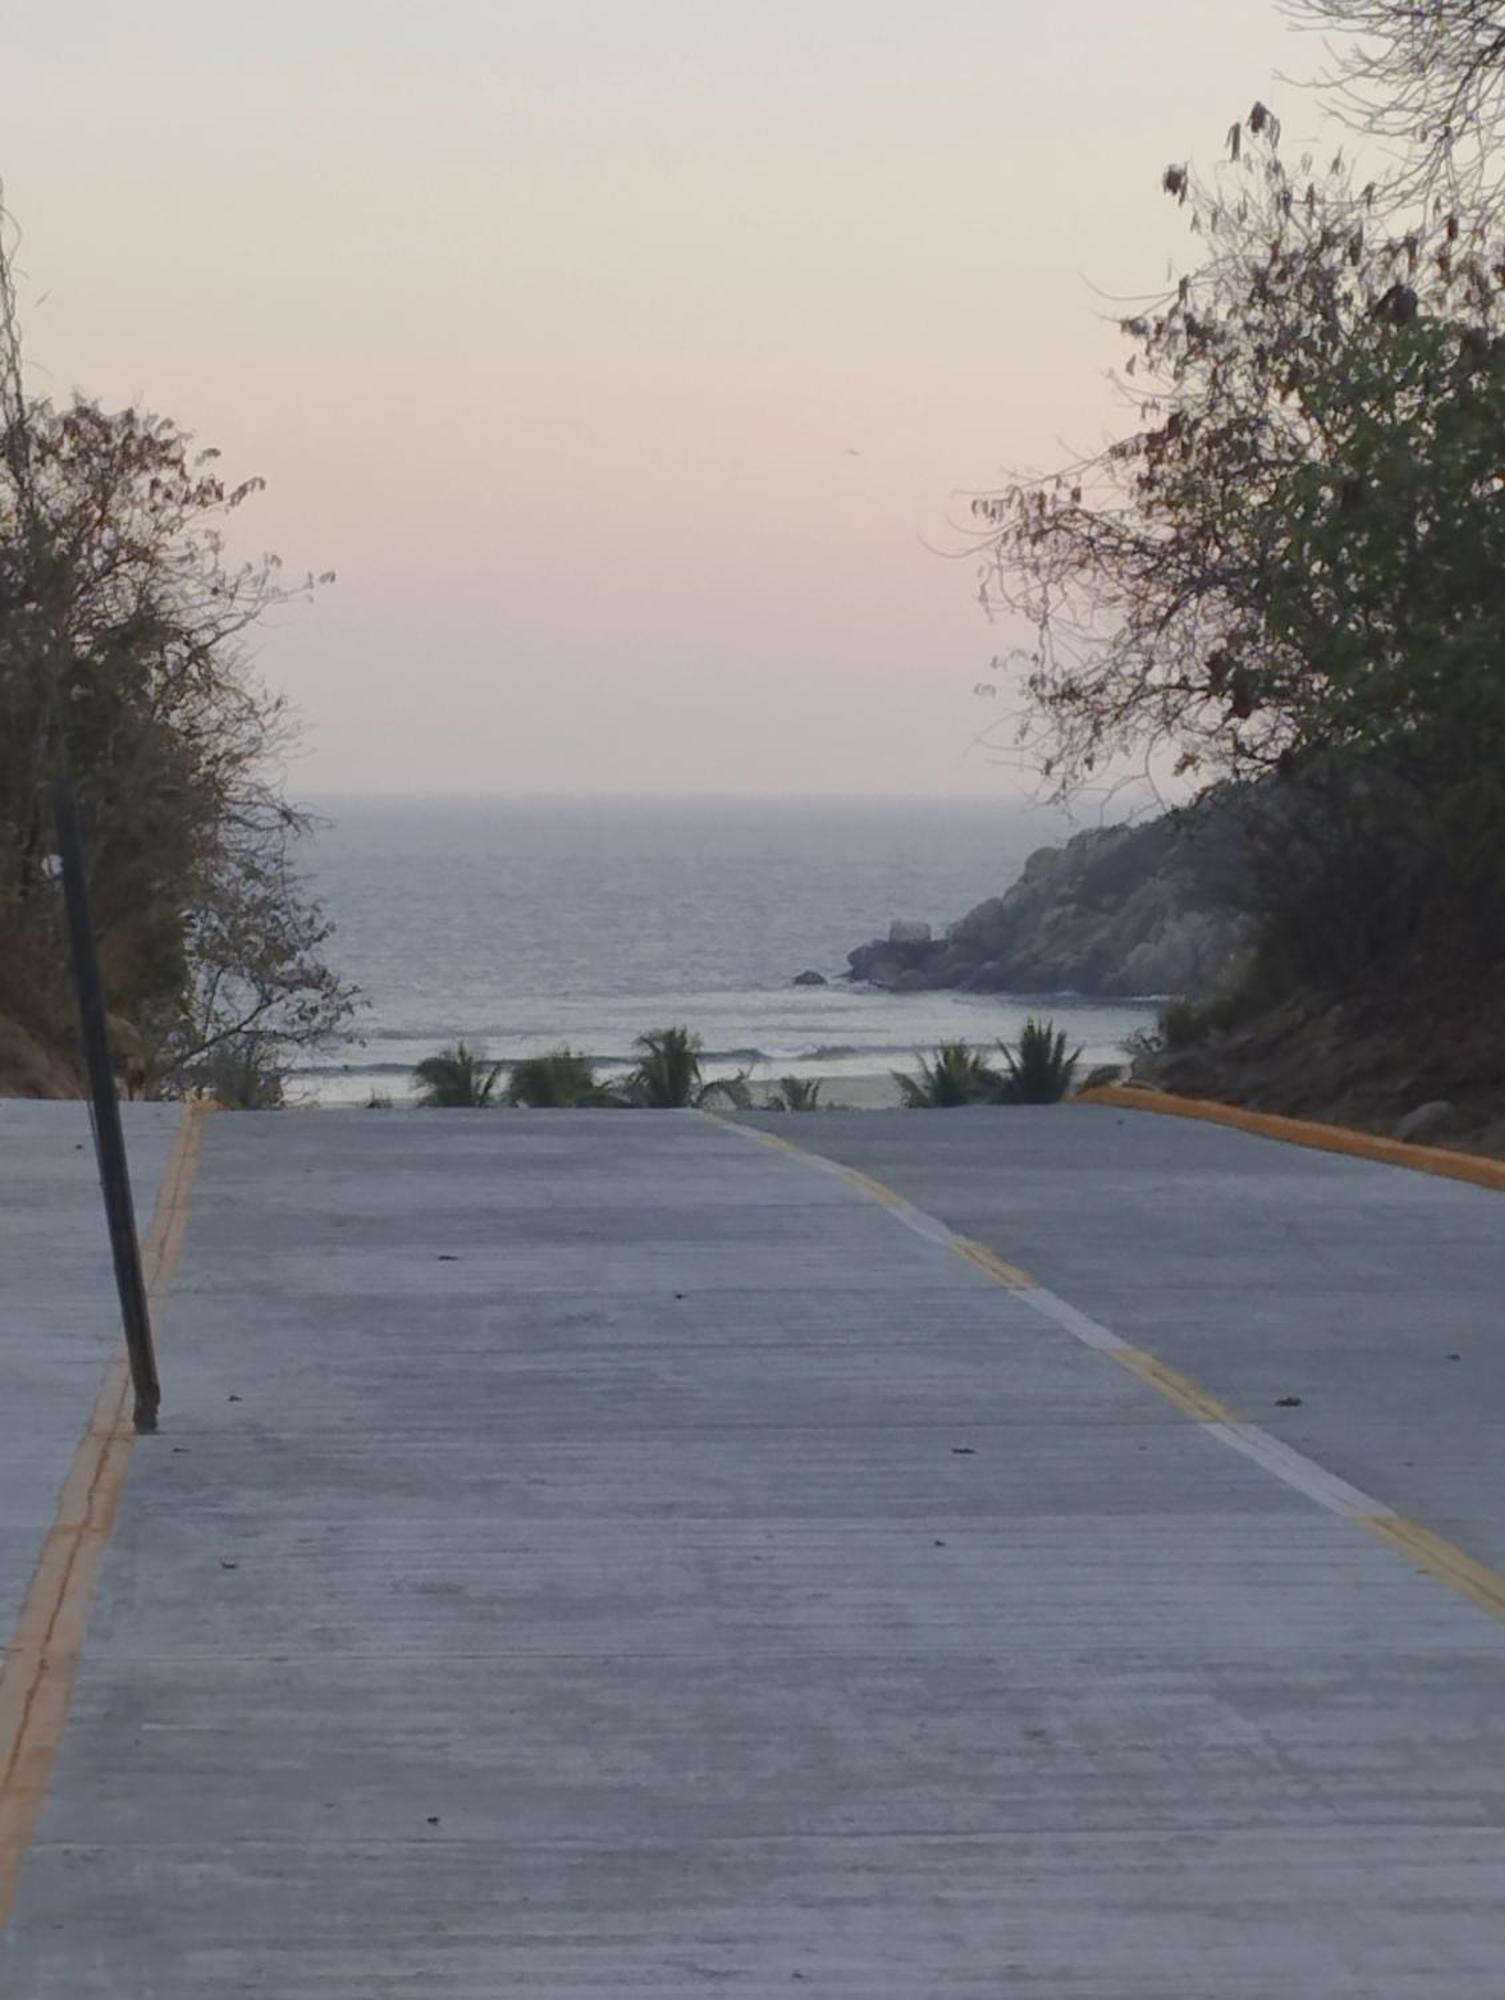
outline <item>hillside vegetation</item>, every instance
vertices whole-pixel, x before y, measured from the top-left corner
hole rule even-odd
[[[90,892],[123,1081],[136,1093],[180,1093],[206,1072],[274,1080],[281,1049],[327,1033],[346,1013],[349,997],[320,954],[328,928],[299,885],[292,854],[305,821],[283,798],[273,776],[288,718],[250,670],[247,639],[267,611],[308,590],[311,579],[289,587],[274,557],[237,563],[227,541],[260,482],[226,483],[216,458],[174,422],[134,409],[110,412],[81,396],[57,405],[25,387],[10,267],[0,251],[0,1092],[58,1094],[77,1088],[67,950],[54,854],[53,783],[69,768],[85,830]]]
[[[1196,1034],[1219,1040],[1218,1087],[1269,1038],[1282,1042],[1286,1059],[1267,1087],[1293,1110],[1322,1106],[1335,1095],[1333,1024],[1364,1043],[1393,1086],[1371,1094],[1414,1097],[1418,1032],[1464,1048],[1479,1119],[1500,1085],[1505,1034],[1491,1000],[1505,967],[1505,274],[1505,240],[1492,219],[1435,202],[1402,216],[1343,163],[1287,165],[1276,119],[1259,105],[1231,135],[1229,164],[1210,181],[1173,166],[1164,187],[1192,224],[1201,260],[1157,302],[1123,320],[1133,424],[1107,451],[1045,479],[1021,478],[977,504],[993,608],[1034,631],[1021,659],[1025,742],[1063,790],[1084,785],[1125,757],[1172,759],[1180,778],[1207,786],[1258,780],[1262,809],[1250,825],[1245,887],[1249,943],[1214,1005],[1186,1018],[1168,1078],[1186,1079]]]

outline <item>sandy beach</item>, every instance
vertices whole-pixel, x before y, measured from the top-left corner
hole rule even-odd
[[[900,1102],[900,1093],[891,1075],[884,1071],[853,1075],[839,1074],[821,1079],[821,1106],[827,1108],[862,1110],[878,1110],[896,1108]],[[759,1085],[755,1094],[761,1100],[767,1092]]]

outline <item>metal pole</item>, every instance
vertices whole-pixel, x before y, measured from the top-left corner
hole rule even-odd
[[[156,1430],[160,1392],[123,1132],[107,1029],[105,1004],[96,943],[89,912],[88,890],[76,804],[70,779],[64,769],[54,782],[54,809],[82,1043],[88,1072],[95,1146],[134,1394],[134,1422],[138,1432]]]

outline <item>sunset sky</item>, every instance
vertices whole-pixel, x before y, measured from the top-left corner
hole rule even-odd
[[[1187,247],[1183,220],[1156,189],[1167,160],[1217,157],[1225,130],[1258,95],[1275,100],[1295,141],[1318,130],[1314,103],[1274,73],[1310,74],[1319,52],[1287,29],[1273,0],[1028,0],[760,0],[748,7],[711,0],[267,0],[235,9],[206,0],[63,0],[9,16],[0,79],[0,176],[21,237],[18,259],[35,385],[155,406],[271,484],[244,523],[253,543],[340,578],[312,609],[286,610],[260,640],[259,667],[306,718],[294,791],[931,792],[996,790],[1019,783],[971,745],[990,713],[971,691],[1008,640],[977,609],[961,530],[968,491],[1100,440],[1115,415],[1103,377],[1119,348],[1098,295],[1151,290]]]

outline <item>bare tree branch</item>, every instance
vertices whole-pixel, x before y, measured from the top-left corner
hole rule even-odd
[[[1285,12],[1300,25],[1329,36],[1328,63],[1318,80],[1332,109],[1351,126],[1385,141],[1397,161],[1393,192],[1400,197],[1488,222],[1500,215],[1505,192],[1505,0],[1281,0]]]

